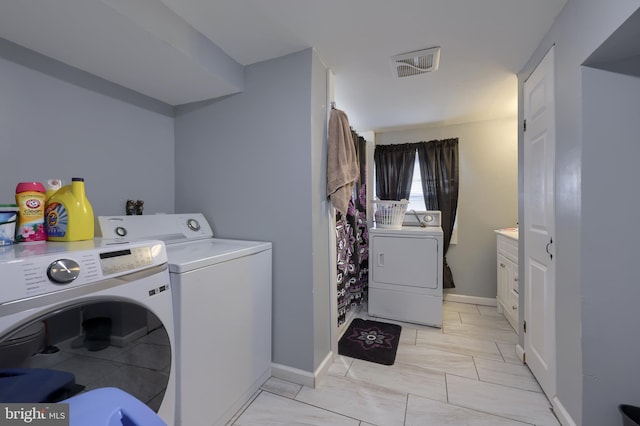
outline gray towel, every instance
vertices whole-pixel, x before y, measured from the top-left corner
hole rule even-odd
[[[329,125],[328,150],[327,177],[327,195],[336,209],[344,214],[347,213],[350,198],[351,198],[354,184],[358,178],[359,174],[359,165],[350,127],[347,115],[341,110],[333,109],[330,114]]]

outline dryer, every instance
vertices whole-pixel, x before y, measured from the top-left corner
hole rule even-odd
[[[214,238],[211,228],[203,214],[159,214],[155,215],[98,217],[99,234],[107,238],[133,239],[158,238],[166,243],[173,295],[176,326],[178,372],[177,376],[178,390],[177,424],[185,426],[198,425],[224,425],[251,397],[271,375],[272,243]]]
[[[75,392],[101,387],[119,387],[146,403],[157,412],[169,426],[175,423],[175,368],[173,307],[166,251],[162,241],[118,242],[91,240],[71,243],[51,242],[30,245],[22,244],[0,248],[0,276],[3,282],[0,297],[0,356],[3,368],[19,368],[29,372],[39,369],[54,370],[75,377]],[[37,402],[28,399],[38,392],[25,382],[16,384],[23,391],[25,402]],[[101,329],[98,334],[88,330],[86,324],[107,324],[111,327]],[[155,358],[148,354],[155,351]]]
[[[442,327],[442,311],[443,289],[442,283],[443,257],[443,232],[439,226],[403,226],[399,229],[394,229],[374,227],[369,230],[369,270],[368,313],[371,316],[438,327]]]

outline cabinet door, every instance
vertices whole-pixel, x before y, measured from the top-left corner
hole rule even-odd
[[[518,334],[518,328],[519,306],[519,294],[511,289],[510,293],[510,297],[508,306],[504,309],[509,310],[509,314],[505,316],[511,325]]]
[[[508,308],[508,303],[509,285],[510,281],[509,277],[510,273],[510,269],[508,266],[508,260],[501,254],[497,254],[497,293],[498,311],[503,313],[503,308]]]
[[[518,313],[519,309],[518,304],[518,265],[498,252],[497,259],[497,297],[498,311],[502,312],[513,328],[517,331]]]
[[[506,269],[508,270],[505,292],[506,292],[504,301],[505,303],[505,317],[517,333],[518,331],[518,304],[519,306],[518,293],[513,289],[517,287],[518,264],[505,257],[506,264]]]

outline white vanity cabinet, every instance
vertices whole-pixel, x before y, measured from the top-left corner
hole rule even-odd
[[[503,313],[505,317],[518,334],[519,300],[518,265],[518,232],[514,230],[497,230],[497,306],[498,312]]]

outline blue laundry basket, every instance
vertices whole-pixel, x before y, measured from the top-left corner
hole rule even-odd
[[[92,390],[60,402],[69,404],[70,426],[168,426],[152,409],[131,395],[119,389],[109,387]]]

